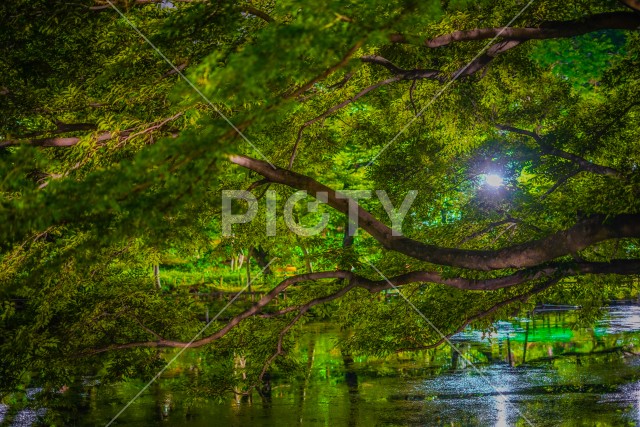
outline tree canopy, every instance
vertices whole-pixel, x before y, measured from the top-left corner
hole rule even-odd
[[[202,347],[216,392],[251,390],[268,370],[294,366],[286,351],[299,325],[311,318],[330,318],[352,332],[340,346],[345,352],[382,354],[431,348],[471,323],[489,329],[493,319],[533,307],[538,300],[580,303],[583,317],[594,316],[604,300],[635,292],[640,266],[640,125],[640,4],[637,0],[505,1],[251,1],[141,0],[52,2],[43,0],[1,2],[0,117],[0,293],[0,368],[4,393],[30,382],[53,390],[91,373],[108,382],[130,377],[151,378],[164,363],[159,348]],[[228,269],[239,252],[248,260],[247,272],[264,285],[264,296],[254,303],[233,303],[203,333],[202,308],[189,294],[189,286],[156,286],[174,258],[198,272],[213,265]],[[328,226],[319,234],[304,237],[290,231],[282,216],[284,200],[298,190],[328,193],[316,213],[297,203],[292,213],[301,224],[314,225],[322,213],[330,213]],[[233,225],[233,235],[223,235],[221,199],[224,190],[248,190],[257,197],[258,211],[254,221]],[[347,190],[384,190],[396,209],[412,190],[417,194],[398,236],[379,197],[353,201],[340,196]],[[267,193],[276,195],[275,237],[267,234]],[[245,378],[235,377],[233,361],[240,353],[247,361]],[[357,207],[358,234],[349,236],[349,206]],[[390,301],[380,294],[399,289],[412,302]],[[299,274],[278,275],[285,266],[295,266]],[[501,177],[494,187],[485,180],[488,174]],[[161,266],[155,280],[151,266]],[[289,289],[286,301],[276,297]],[[235,211],[248,209],[238,201]]]

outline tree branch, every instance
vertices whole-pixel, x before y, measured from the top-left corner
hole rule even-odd
[[[445,80],[440,70],[432,69],[416,69],[408,70],[398,67],[390,61],[383,57],[376,55],[367,55],[360,58],[361,61],[367,63],[371,63],[382,66],[386,68],[395,75],[400,76],[402,80],[407,80],[430,79],[437,80],[441,82]]]
[[[143,324],[138,317],[133,314],[129,314],[129,316],[135,320],[138,325],[148,333],[152,335],[157,339],[161,339],[160,340],[164,339],[163,337]]]
[[[401,80],[401,77],[395,76],[376,83],[362,90],[352,97],[330,108],[323,113],[316,117],[307,121],[299,128],[296,140],[292,149],[292,152],[289,160],[289,164],[288,168],[291,169],[296,156],[298,147],[303,135],[304,130],[309,126],[327,117],[337,111],[341,109],[372,91],[382,86]]]
[[[375,56],[364,56],[360,58],[362,62],[376,63],[384,66],[394,72],[395,76],[388,78],[366,87],[352,97],[328,109],[321,114],[307,121],[299,128],[289,161],[288,168],[291,169],[300,143],[305,129],[318,121],[322,120],[374,90],[386,85],[403,80],[432,79],[443,81],[440,71],[428,69],[404,70],[394,65],[383,57]]]
[[[283,348],[283,341],[286,334],[300,319],[304,315],[304,311],[300,311],[281,331],[278,338],[276,346],[276,350],[264,364],[261,372],[259,375],[258,380],[261,382],[268,369],[273,362],[276,358],[284,353]]]
[[[201,339],[195,340],[192,343],[172,340],[162,340],[121,344],[117,344],[104,348],[92,351],[91,354],[95,354],[111,350],[141,347],[176,347],[180,348],[189,347],[200,347],[221,338],[234,328],[243,320],[259,313],[265,306],[279,295],[283,291],[293,284],[310,280],[319,280],[329,278],[346,278],[351,276],[352,272],[340,271],[331,271],[329,272],[320,272],[295,276],[286,279],[281,282],[265,295],[254,305],[240,314],[231,319],[225,326],[211,335]]]
[[[91,351],[87,354],[96,354],[113,350],[146,347],[172,347],[177,348],[200,347],[223,337],[244,320],[252,316],[273,317],[298,311],[298,318],[313,306],[331,301],[341,297],[356,287],[365,289],[373,293],[418,282],[436,283],[466,290],[496,290],[540,279],[558,280],[562,278],[580,274],[619,274],[623,275],[640,274],[640,260],[626,260],[622,259],[606,263],[594,262],[584,262],[569,264],[556,263],[539,269],[523,270],[507,276],[480,280],[463,278],[446,278],[436,272],[428,271],[416,271],[381,280],[371,280],[350,271],[342,270],[311,273],[294,276],[282,281],[250,308],[231,319],[221,329],[206,337],[189,342],[164,339],[153,341],[134,342],[114,345]],[[290,286],[297,283],[324,279],[341,279],[349,281],[348,285],[329,295],[314,299],[304,304],[285,308],[274,313],[260,314],[263,308]]]
[[[31,132],[31,133],[20,136],[19,139],[23,139],[32,138],[45,134],[59,134],[71,132],[82,131],[96,130],[97,126],[93,123],[68,123],[56,122],[56,130],[47,130]]]
[[[578,20],[543,22],[540,27],[528,28],[489,28],[458,31],[425,41],[424,45],[431,48],[446,46],[455,42],[491,39],[498,36],[502,41],[494,44],[475,60],[453,73],[453,78],[465,77],[474,74],[485,67],[499,55],[511,49],[528,40],[537,39],[547,39],[571,37],[605,29],[639,30],[640,24],[640,15],[628,12],[609,12],[588,16]],[[396,34],[391,36],[391,43],[408,43],[407,39],[402,35]],[[377,62],[393,72],[400,70],[389,62]],[[636,8],[632,5],[637,5],[638,0],[621,0],[630,7]]]
[[[252,6],[246,5],[247,6],[242,6],[242,10],[249,14],[253,15],[263,20],[268,23],[271,23],[276,21],[269,15],[267,13]]]
[[[624,176],[621,172],[616,169],[591,162],[579,156],[554,147],[545,140],[545,138],[533,132],[517,128],[512,126],[496,124],[495,127],[501,130],[521,134],[533,138],[538,144],[544,154],[555,156],[568,160],[576,164],[581,170],[597,174],[619,178],[623,178]]]
[[[576,20],[543,22],[539,27],[516,28],[512,27],[504,28],[485,28],[457,31],[425,41],[424,45],[431,48],[435,48],[445,46],[455,42],[485,40],[498,37],[504,40],[512,40],[523,41],[537,39],[543,39],[564,38],[577,36],[592,32],[606,29],[637,30],[640,25],[640,16],[632,12],[606,12],[585,17]],[[621,0],[624,4],[637,10],[639,2],[635,0]]]
[[[438,347],[450,339],[454,335],[463,331],[473,322],[488,316],[494,313],[500,309],[516,302],[527,302],[531,297],[548,289],[560,280],[556,278],[551,278],[543,283],[534,287],[529,291],[524,293],[497,303],[488,309],[480,312],[468,318],[453,332],[444,336],[436,342],[427,345],[409,348],[403,348],[396,350],[396,353],[408,351],[417,351],[431,349]]]
[[[292,169],[299,145],[305,129],[309,126],[325,118],[346,106],[370,92],[384,86],[398,81],[405,80],[431,79],[443,82],[447,80],[445,75],[439,70],[431,69],[418,69],[406,70],[396,66],[390,61],[378,55],[368,55],[360,58],[362,62],[380,65],[386,68],[394,74],[395,76],[378,82],[365,88],[352,97],[330,108],[320,115],[306,122],[299,128],[289,161],[288,169]],[[492,46],[484,53],[470,63],[454,72],[452,79],[469,76],[475,73],[483,68],[497,56],[519,45],[520,41],[510,41],[508,42],[500,42]]]
[[[390,228],[361,207],[354,200],[350,200],[357,208],[358,224],[387,249],[393,250],[414,258],[440,265],[444,265],[484,271],[511,268],[523,268],[532,267],[566,255],[575,253],[595,243],[610,239],[626,237],[640,237],[640,214],[624,214],[613,216],[596,215],[578,222],[571,228],[551,234],[541,239],[497,250],[469,250],[441,247],[427,244],[402,236],[393,236]],[[278,168],[274,169],[266,162],[239,155],[231,155],[231,162],[256,172],[274,183],[278,183],[300,190],[306,190],[312,197],[321,192],[327,192],[329,205],[345,215],[349,214],[349,198],[307,176],[289,170]]]
[[[532,39],[556,38],[569,37],[604,29],[621,29],[636,30],[640,25],[640,16],[634,13],[624,12],[609,12],[590,16],[581,20],[547,23],[538,28],[493,28],[459,31],[424,42],[429,47],[440,47],[457,41],[490,39],[499,34],[502,41],[492,45],[481,55],[452,74],[452,79],[471,76],[484,68],[498,56],[516,47],[525,41]],[[387,79],[365,88],[355,96],[329,109],[317,117],[306,122],[299,128],[296,140],[292,149],[288,168],[291,169],[304,131],[310,125],[325,118],[369,92],[382,86],[401,80],[432,79],[442,82],[447,80],[440,70],[426,69],[405,70],[397,66],[387,59],[377,55],[369,55],[359,58],[364,62],[380,65],[386,68],[395,75],[396,79]],[[403,36],[397,35],[391,38],[393,42],[407,42]],[[610,175],[614,172],[609,167],[605,174]],[[558,151],[555,155],[564,154],[571,156],[571,154]],[[600,173],[606,170],[598,169]],[[310,86],[306,84],[302,89]],[[299,94],[300,90],[293,93]]]
[[[8,140],[0,141],[0,148],[20,145],[25,144],[40,147],[70,147],[79,143],[82,137],[49,137],[47,138],[34,139],[22,141],[18,140]],[[124,136],[128,135],[128,131],[126,130],[119,133],[113,132],[103,132],[98,135],[95,140],[97,142],[103,142],[112,139],[117,135]]]
[[[100,143],[116,138],[121,138],[123,142],[140,135],[149,133],[159,129],[168,123],[182,116],[184,112],[180,112],[172,116],[163,120],[143,125],[148,126],[139,131],[134,133],[135,128],[127,129],[119,131],[102,132],[98,134],[94,141]],[[70,147],[79,143],[82,137],[78,136],[72,137],[50,137],[37,139],[21,140],[8,140],[0,141],[0,148],[15,146],[22,144],[30,145],[38,147]]]
[[[547,198],[549,196],[556,190],[571,178],[576,175],[580,172],[580,170],[576,170],[567,174],[562,177],[548,190],[542,195],[540,199],[543,200]]]

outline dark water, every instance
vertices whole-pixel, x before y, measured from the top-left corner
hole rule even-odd
[[[620,426],[640,424],[640,357],[633,354],[640,351],[640,306],[618,306],[608,309],[605,317],[590,328],[573,328],[574,316],[571,312],[538,313],[532,318],[497,323],[497,331],[490,336],[470,330],[451,339],[462,355],[447,346],[435,351],[396,355],[384,358],[345,357],[334,346],[341,334],[329,324],[307,324],[306,334],[297,344],[296,352],[310,369],[306,378],[291,383],[273,378],[271,395],[268,399],[254,394],[251,400],[201,401],[195,402],[166,387],[171,378],[179,375],[175,369],[143,393],[118,419],[115,425],[158,426],[375,426],[379,425],[492,426]],[[144,386],[141,381],[110,387],[87,387],[73,396],[80,409],[74,425],[82,426],[105,425]],[[12,421],[13,425],[30,425],[37,417],[37,412],[23,412]],[[0,406],[0,420],[7,408]]]

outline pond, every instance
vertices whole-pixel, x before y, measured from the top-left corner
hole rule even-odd
[[[453,337],[452,342],[459,350],[459,354],[448,345],[436,350],[381,358],[344,356],[334,347],[341,334],[332,324],[317,323],[305,325],[306,331],[295,350],[310,368],[305,378],[290,383],[273,377],[270,395],[261,397],[256,392],[251,399],[210,401],[195,406],[183,404],[183,397],[167,387],[171,374],[151,386],[120,416],[114,425],[161,426],[357,426],[395,425],[474,426],[526,426],[636,425],[640,420],[640,357],[634,354],[640,351],[640,308],[636,305],[617,305],[608,308],[604,317],[589,328],[572,328],[576,314],[569,311],[549,311],[536,314],[529,319],[519,318],[496,324],[497,332],[487,336],[477,331],[468,330]],[[75,426],[105,425],[145,385],[142,381],[107,387],[88,386],[73,394]],[[37,417],[37,411],[23,411],[13,418],[10,425],[31,425]],[[0,420],[8,410],[4,405],[0,410]]]

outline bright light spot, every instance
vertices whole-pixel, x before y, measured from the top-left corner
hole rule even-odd
[[[495,174],[487,174],[485,178],[485,182],[489,185],[493,187],[499,187],[503,185],[503,178]]]

